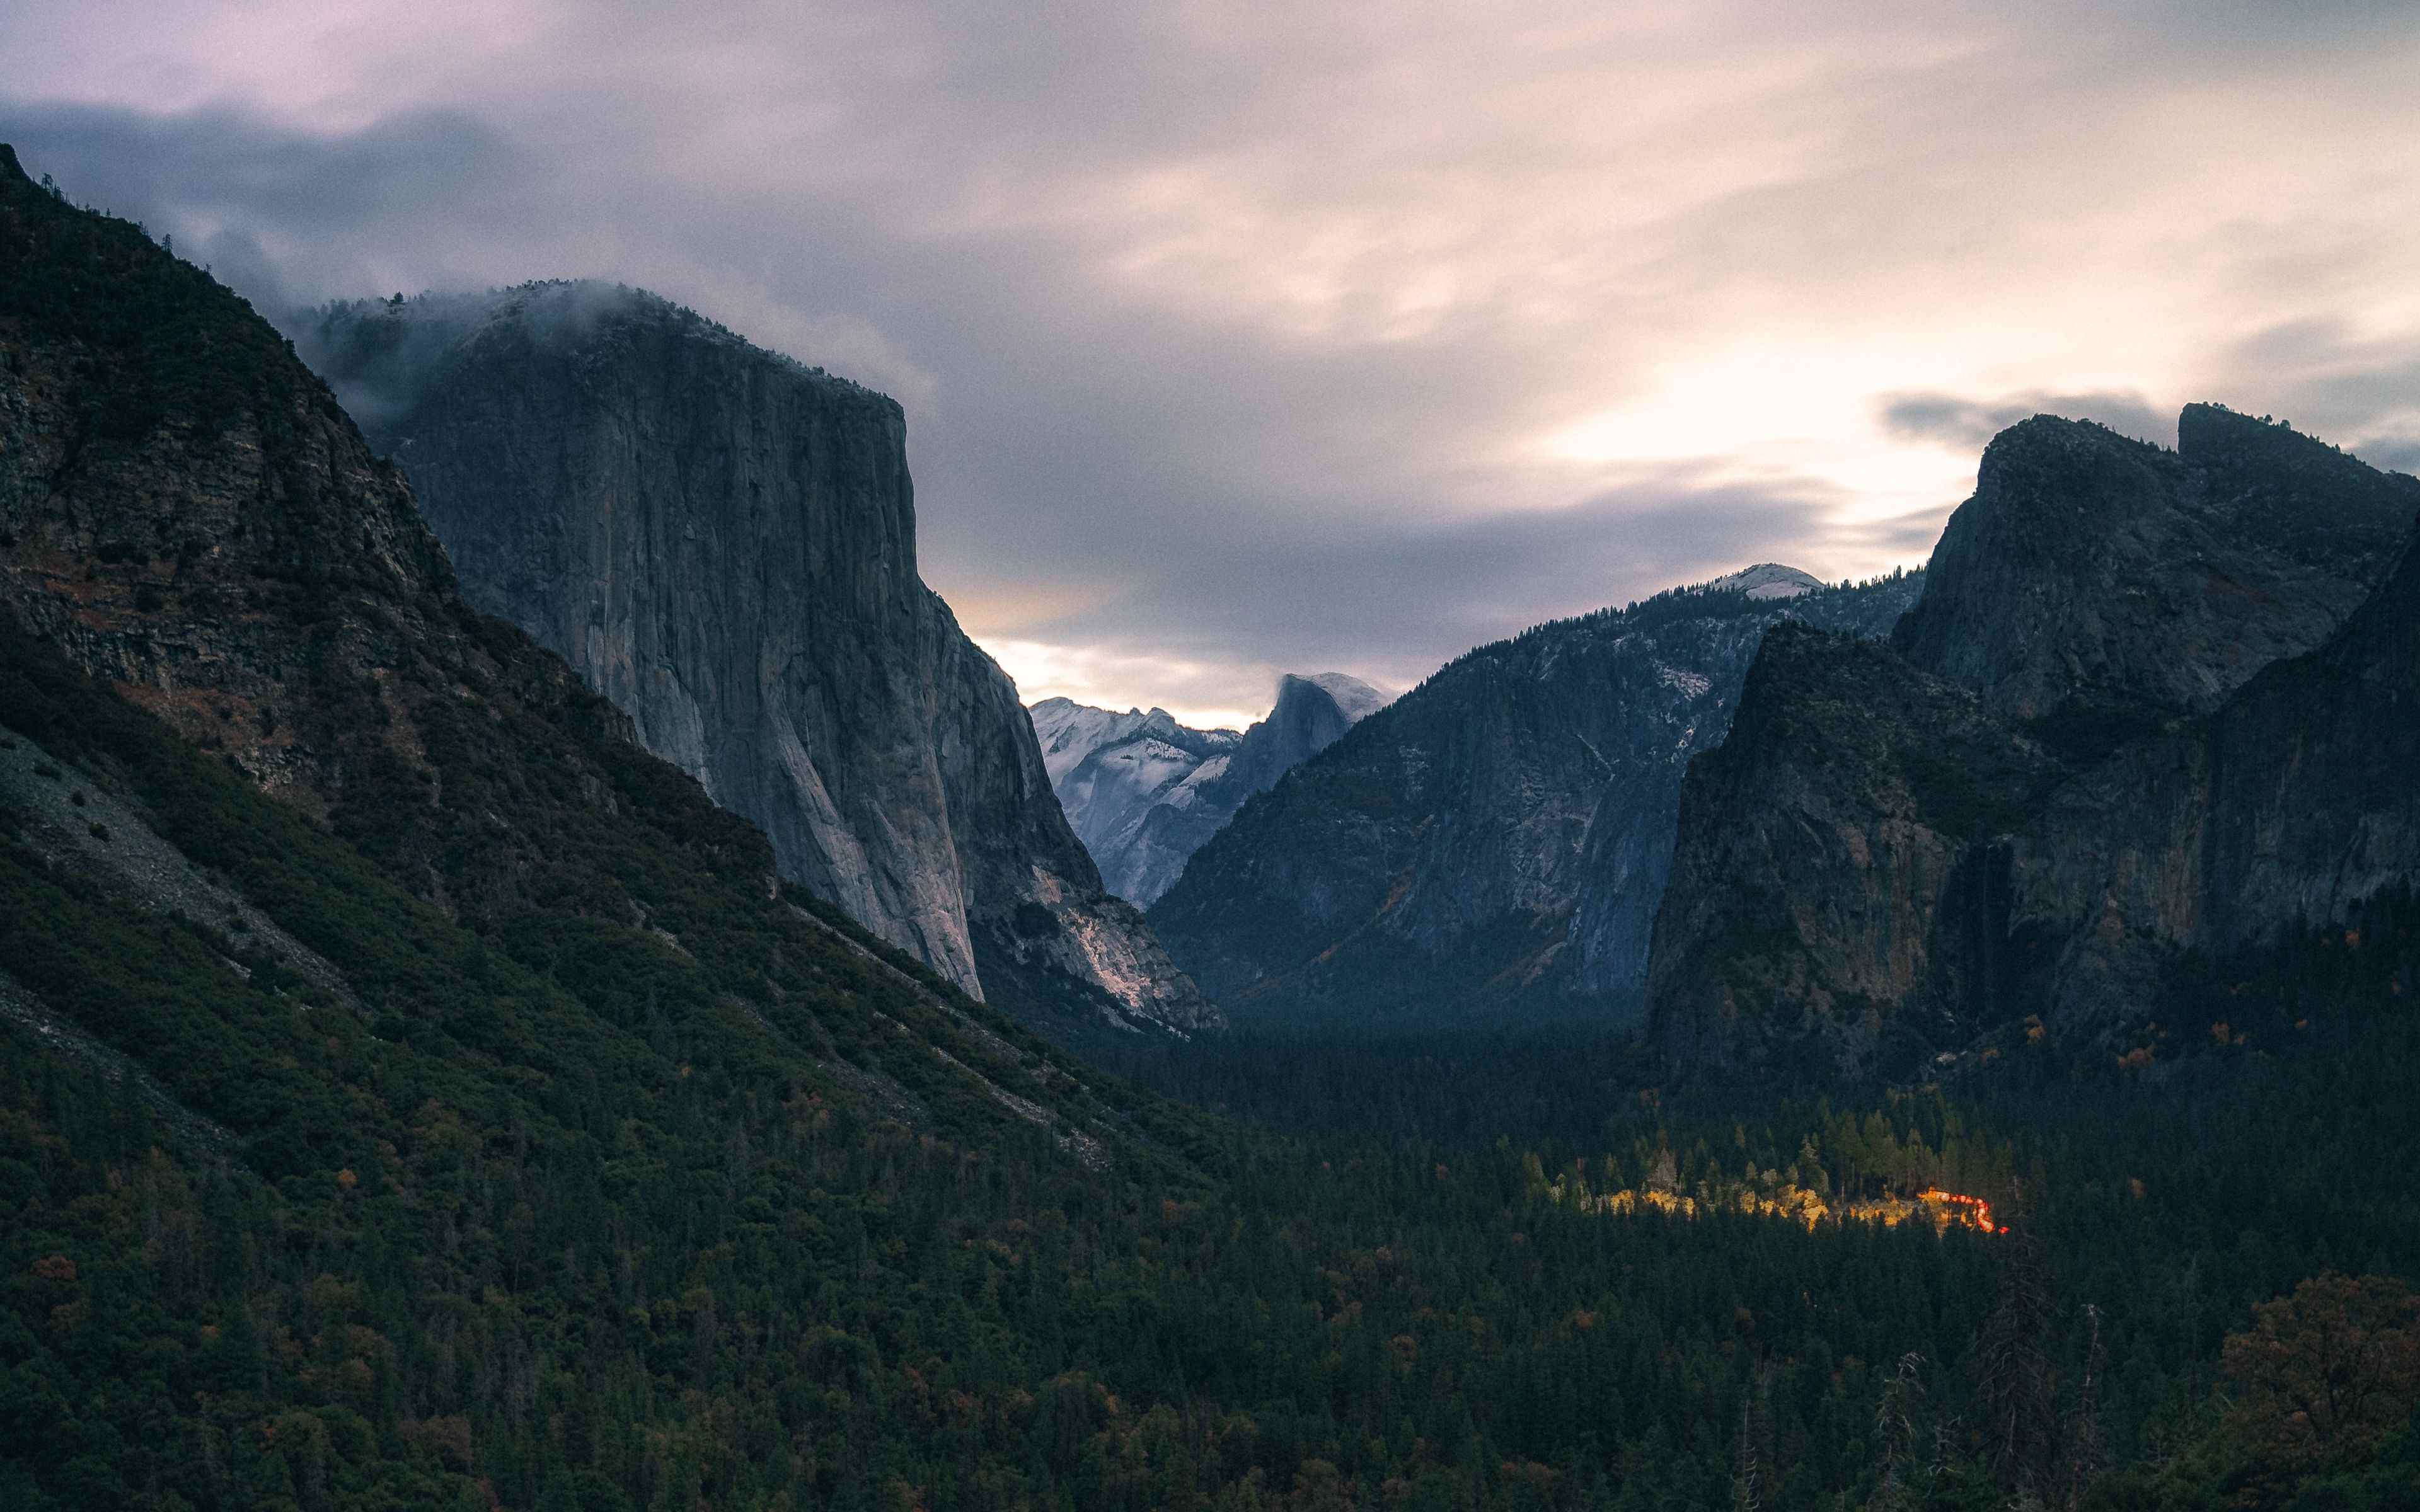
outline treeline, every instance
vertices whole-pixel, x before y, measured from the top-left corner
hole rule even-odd
[[[2163,1011],[2180,1030],[2148,1064],[2115,1051],[2079,1055],[2019,1034],[2005,1053],[1959,1083],[1844,1105],[1744,1086],[1657,1087],[1654,1068],[1628,1041],[1579,1032],[1430,1034],[1342,1042],[1264,1032],[1180,1056],[1137,1054],[1121,1068],[1136,1082],[1286,1134],[1311,1157],[1339,1161],[1375,1145],[1405,1167],[1493,1152],[1517,1155],[1546,1189],[1657,1188],[1718,1199],[1796,1182],[1843,1202],[1935,1186],[1987,1197],[2038,1269],[2037,1346],[2050,1387],[2039,1396],[2038,1467],[2057,1464],[2086,1412],[2094,1473],[2080,1480],[2040,1469],[2033,1492],[2098,1506],[2291,1506],[2420,1505],[2420,1437],[2400,1431],[2420,1396],[2420,1367],[2388,1370],[2369,1407],[2394,1425],[2359,1444],[2289,1455],[2227,1408],[2246,1393],[2225,1370],[2229,1338],[2251,1330],[2258,1308],[2323,1275],[2412,1280],[2420,1249],[2420,1184],[2405,1153],[2420,1137],[2420,1103],[2411,1095],[2420,1038],[2402,982],[2411,907],[2399,895],[2372,905],[2349,947],[2345,931],[2296,939],[2257,959],[2212,968]],[[1961,1320],[1925,1340],[1888,1405],[1920,1427],[1921,1454],[1859,1434],[1868,1465],[1899,1464],[1898,1493],[1914,1497],[1913,1463],[1930,1498],[1887,1504],[1998,1506],[2020,1490],[1986,1450],[1990,1381],[1980,1322],[2003,1309],[2015,1248],[1978,1235],[1987,1264],[1903,1275],[1913,1304]],[[1765,1455],[1763,1505],[1826,1504],[1777,1499],[1776,1457]],[[1832,1242],[1823,1225],[1796,1243],[1808,1264]],[[1592,1221],[1669,1227],[1672,1220],[1642,1213]],[[1835,1485],[1856,1506],[1885,1489]]]
[[[1223,1187],[1187,1197],[1115,1190],[1034,1149],[970,1154],[825,1114],[767,1120],[744,1104],[637,1148],[514,1145],[439,1119],[369,1181],[334,1173],[278,1188],[229,1167],[193,1169],[171,1156],[126,1097],[10,1042],[1,1177],[9,1207],[14,1504],[362,1505],[496,1495],[505,1505],[1225,1505],[1709,1504],[1726,1493],[1735,1409],[1753,1391],[1783,1505],[1863,1480],[1876,1363],[1973,1335],[1993,1261],[1979,1237],[1854,1227],[1814,1239],[1758,1221],[1605,1223],[1538,1198],[1518,1156],[1432,1167],[1252,1159]]]
[[[2218,1403],[2226,1335],[2251,1332],[2257,1305],[2319,1274],[2391,1270],[2412,1238],[2409,1199],[2370,1179],[2366,1216],[2291,1153],[2265,1159],[2162,1101],[2123,1149],[2075,1099],[2073,1138],[2017,1145],[1970,1132],[1947,1100],[1908,1099],[1799,1134],[1838,1190],[1933,1177],[1945,1156],[2022,1177],[2025,1244],[1964,1230],[1577,1212],[1540,1191],[1559,1146],[1404,1144],[1391,1152],[1237,1139],[1233,1175],[1189,1190],[1101,1180],[1047,1147],[962,1150],[813,1100],[783,1110],[703,1094],[658,1128],[581,1137],[427,1120],[380,1169],[267,1180],[178,1153],[138,1098],[14,1038],[0,1062],[0,1199],[7,1203],[11,1505],[503,1505],[1729,1506],[1745,1485],[1764,1506],[2001,1505],[2021,1473],[2055,1491],[2088,1420],[2106,1506],[2120,1489],[2215,1507],[2252,1486],[2281,1506],[2318,1478],[2392,1485],[2402,1441],[2372,1421],[2337,1462],[2248,1433]],[[1646,1160],[1710,1179],[1791,1154],[1781,1130],[1665,1108]],[[2300,1075],[2204,1087],[2258,1119],[2310,1119],[2324,1102]],[[1994,1406],[2023,1422],[2021,1464],[1995,1453]],[[2014,1355],[2027,1391],[2002,1392],[1992,1362]],[[2170,1173],[2159,1186],[2117,1175],[2136,1163]],[[2339,1119],[2338,1158],[2368,1143]]]
[[[1125,1064],[1131,1078],[1226,1116],[1215,1120],[1105,1081],[1097,1093],[1138,1131],[1104,1171],[1043,1129],[985,1114],[922,1046],[947,1023],[796,935],[751,935],[714,892],[648,894],[681,949],[560,906],[529,905],[480,935],[382,886],[361,859],[63,671],[9,668],[8,707],[348,968],[364,1012],[275,970],[234,971],[234,938],[130,907],[51,855],[22,821],[0,825],[0,953],[15,981],[0,1087],[0,1500],[47,1507],[1327,1507],[2001,1506],[2013,1495],[2278,1505],[2326,1483],[2383,1506],[2412,1488],[2391,1416],[2411,1396],[2391,1371],[2359,1433],[2316,1444],[2245,1430],[2226,1342],[2315,1276],[2408,1276],[2420,1222],[2412,1186],[2413,1021],[2363,972],[2302,1000],[2290,1054],[2199,1034],[2149,1072],[2006,1056],[1989,1078],[1898,1096],[1789,1099],[1759,1088],[1665,1087],[1624,1043],[1578,1036],[1436,1035],[1395,1041],[1244,1039]],[[2016,1232],[1587,1211],[1554,1197],[1554,1178],[1583,1170],[1709,1192],[1776,1177],[1847,1196],[1942,1184],[2005,1203]],[[124,1083],[44,1047],[26,1014],[74,1022],[150,1066],[167,1090],[240,1134],[229,1156],[185,1140]],[[605,873],[691,877],[633,837],[572,825],[556,845]],[[907,1123],[875,1116],[838,1063],[906,1089],[927,1112]],[[751,1013],[711,973],[744,957],[785,987]],[[1041,1065],[1020,1093],[1068,1104],[1064,1075]]]

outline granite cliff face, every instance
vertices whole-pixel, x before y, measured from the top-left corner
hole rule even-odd
[[[2174,453],[2095,426],[2041,416],[2005,431],[1984,453],[1975,497],[1952,515],[1935,552],[1927,593],[1892,639],[1913,665],[1977,690],[2002,715],[2095,753],[2182,714],[2208,712],[2263,666],[2315,647],[2360,603],[2402,542],[2413,511],[2409,485],[2306,438],[2209,405],[2184,409]]]
[[[1841,1072],[1900,1074],[2030,1014],[2080,1043],[2146,1016],[2186,955],[2234,952],[2300,925],[2324,923],[2418,864],[2405,799],[2381,764],[2409,746],[2414,668],[2394,627],[2407,572],[2381,586],[2420,513],[2420,483],[2374,470],[2286,428],[2199,405],[2185,411],[2174,455],[2046,416],[2004,432],[1986,454],[1976,495],[1951,518],[1920,600],[1885,649],[1797,636],[1768,639],[1729,741],[1690,769],[1673,878],[1655,926],[1650,987],[1655,1032],[1676,1060],[1763,1063],[1803,1059]]]
[[[1343,673],[1330,672],[1308,677],[1286,673],[1280,678],[1270,714],[1249,728],[1220,779],[1230,813],[1250,796],[1272,788],[1286,772],[1329,747],[1360,720],[1386,705],[1388,697],[1376,687]]]
[[[522,634],[467,605],[399,471],[376,456],[334,396],[245,301],[151,243],[136,226],[78,209],[27,181],[8,150],[0,147],[0,631],[35,665],[55,655],[182,737],[376,862],[380,876],[479,933],[504,938],[536,913],[569,913],[613,935],[650,929],[646,886],[566,893],[561,833],[568,823],[609,822],[639,836],[634,844],[768,905],[772,879],[760,841],[704,805],[688,780],[639,751],[628,721]],[[179,891],[213,900],[209,927],[298,906],[322,923],[344,916],[290,888],[273,899],[226,900],[225,877],[181,887],[197,872],[136,827],[180,817],[126,808],[87,875],[105,890],[133,879],[150,891],[145,908],[175,914]]]
[[[489,296],[342,306],[321,313],[321,367],[407,475],[473,604],[525,629],[630,718],[645,747],[695,777],[717,802],[763,828],[781,870],[970,992],[1053,1027],[1202,1028],[1218,1016],[1168,961],[1132,908],[1109,895],[1061,813],[1014,686],[919,579],[902,411],[888,397],[751,346],[701,317],[636,290],[551,283]]]
[[[1031,712],[1057,795],[1077,832],[1097,862],[1109,890],[1145,908],[1172,887],[1190,856],[1232,818],[1247,799],[1273,785],[1283,773],[1334,742],[1354,723],[1387,702],[1380,690],[1341,672],[1310,677],[1281,675],[1271,714],[1239,735],[1232,730],[1198,731],[1179,725],[1161,709],[1115,714],[1056,698],[1036,703]]]
[[[1411,1022],[1574,1012],[1634,1023],[1640,1013],[1649,930],[1668,867],[1682,772],[1690,755],[1720,740],[1755,647],[1772,627],[1796,619],[1868,636],[1885,634],[1916,594],[1917,576],[1830,591],[1767,576],[1749,585],[1672,592],[1634,607],[1546,625],[1463,656],[1280,779],[1198,853],[1150,916],[1177,959],[1235,1014]]]
[[[569,1155],[608,1127],[661,1147],[679,1096],[765,1130],[828,1107],[998,1151],[1039,1129],[1081,1167],[1157,1164],[1118,1088],[1098,1099],[1079,1067],[775,875],[767,839],[638,744],[630,722],[524,633],[467,605],[399,471],[376,456],[334,394],[244,301],[124,222],[82,209],[26,179],[11,148],[0,144],[0,847],[14,937],[0,954],[0,1008],[17,1049],[100,1065],[159,1113],[162,1143],[189,1142],[296,1190],[380,1185],[376,1201],[439,1219],[454,1198],[406,1176],[396,1145],[437,1127],[489,1132]]]
[[[1820,1068],[1855,1075],[1884,1060],[1911,1065],[1941,1042],[1962,1041],[1962,1015],[1990,1009],[2001,964],[1993,949],[2008,934],[2009,835],[2068,772],[2055,755],[1995,715],[1974,691],[1913,668],[1887,648],[1787,625],[1767,636],[1748,674],[1729,738],[1693,762],[1680,791],[1677,855],[1652,926],[1650,986],[1656,1032],[1674,1059],[1773,1060],[1797,1045],[1830,1059]]]
[[[2135,1021],[2184,961],[2240,962],[2302,931],[2356,923],[2364,905],[2420,881],[2420,550],[2416,547],[2319,650],[2272,664],[2214,712],[2142,744],[2060,791],[2013,855],[2009,935],[2038,941],[2024,986],[2051,1011],[2085,1027]]]

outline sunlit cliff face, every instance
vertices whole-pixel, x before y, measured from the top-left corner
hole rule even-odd
[[[1329,666],[1402,687],[1475,641],[1759,561],[1786,560],[1834,581],[1923,558],[1991,430],[2042,408],[2168,440],[2161,417],[2199,397],[2290,419],[2389,466],[2420,463],[2420,105],[2410,88],[2420,10],[2375,5],[1971,3],[1435,6],[1063,5],[1040,15],[967,4],[736,4],[704,15],[615,0],[423,5],[20,0],[0,50],[0,132],[81,197],[141,218],[263,302],[595,274],[651,286],[774,347],[881,387],[908,407],[927,575],[1023,688],[1226,723],[1256,714],[1274,671]]]

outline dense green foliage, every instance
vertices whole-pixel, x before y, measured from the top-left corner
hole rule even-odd
[[[1183,1196],[1200,1179],[1165,1150],[1192,1141],[1192,1120],[1103,1087],[1096,1093],[1022,1033],[844,945],[827,927],[765,900],[762,841],[707,807],[692,786],[634,750],[601,748],[644,823],[532,790],[528,751],[432,751],[472,815],[508,808],[550,853],[525,872],[523,895],[468,927],[403,891],[360,852],[302,820],[11,631],[0,637],[0,702],[10,724],[97,786],[124,792],[167,838],[338,967],[361,1009],[334,1001],[209,922],[150,914],[14,832],[0,854],[0,964],[46,1011],[151,1067],[172,1095],[234,1132],[245,1167],[212,1171],[169,1139],[179,1179],[242,1197],[246,1253],[283,1231],[304,1235],[289,1282],[306,1291],[323,1273],[379,1288],[398,1317],[427,1319],[434,1299],[521,1290],[539,1272],[595,1280],[580,1251],[617,1234],[615,1305],[695,1290],[706,1256],[774,1222],[762,1184],[793,1220],[822,1174],[782,1165],[784,1132],[812,1127],[858,1153],[830,1209],[811,1205],[818,1246],[864,1233],[850,1216],[897,1162],[925,1162],[974,1181],[954,1150],[976,1148],[1039,1180],[1078,1181],[1080,1167],[936,1051],[983,1064],[991,1086],[1068,1121],[1133,1131],[1116,1149],[1124,1183],[1084,1171],[1078,1202]],[[86,1178],[111,1184],[70,1138],[58,1189],[9,1225],[17,1274],[46,1256],[43,1212],[65,1211]],[[212,1269],[225,1291],[175,1307],[184,1331],[216,1327],[217,1301],[284,1316],[275,1272]],[[85,1125],[72,1079],[19,1088],[26,1151]],[[948,1147],[899,1129],[874,1140],[858,1088],[872,1083]],[[373,781],[337,819],[374,852],[387,834],[364,817],[393,806]],[[628,892],[652,923],[611,923],[592,905]],[[595,1310],[566,1294],[545,1308],[548,1333]],[[157,1475],[132,1449],[106,1458],[137,1486]],[[1000,1199],[1020,1212],[1049,1205],[1009,1180]],[[107,1273],[108,1256],[67,1248],[80,1273]],[[201,1505],[236,1495],[205,1474]],[[17,1041],[11,1064],[38,1063],[30,1040]],[[692,1409],[675,1393],[664,1411],[683,1422]],[[105,1326],[137,1316],[110,1307]],[[190,1381],[163,1400],[190,1402]]]
[[[2399,896],[2374,903],[2360,933],[2313,933],[2251,962],[2211,964],[2150,1026],[2141,1052],[2096,1068],[2021,1033],[1978,1074],[1950,1088],[1885,1099],[1878,1107],[1776,1094],[1769,1084],[1653,1091],[1654,1067],[1631,1041],[1563,1033],[1335,1039],[1262,1034],[1184,1054],[1139,1053],[1119,1067],[1139,1083],[1289,1134],[1310,1160],[1385,1159],[1406,1169],[1489,1151],[1533,1161],[1539,1177],[1582,1172],[1600,1188],[1652,1185],[1660,1156],[1679,1192],[1716,1196],[1802,1180],[1846,1197],[1939,1185],[1993,1197],[2036,1258],[2045,1312],[2038,1339],[2055,1378],[2041,1416],[2052,1459],[2069,1452],[2088,1407],[2100,1477],[2085,1505],[2387,1507],[2420,1504],[2419,1435],[2389,1439],[2371,1462],[2275,1463],[2223,1405],[2240,1390],[2221,1374],[2221,1346],[2263,1303],[2327,1272],[2414,1278],[2420,1249],[2420,1181],[2405,1153],[2420,1139],[2420,1106],[2410,1094],[2420,1033],[2405,1004],[2420,941],[2420,914]],[[2004,1239],[1984,1270],[1929,1269],[1901,1282],[1942,1310],[1915,1373],[1917,1468],[1935,1505],[1998,1505],[2010,1489],[1989,1457],[1990,1372],[1977,1319],[2002,1305],[2016,1270]],[[1768,1391],[1756,1396],[1768,1507],[1832,1504],[1777,1492],[1773,1483],[1799,1467],[1788,1413]],[[1873,1338],[1827,1326],[1816,1331],[1832,1354],[1882,1360]],[[1836,1238],[1822,1230],[1786,1238],[1811,1280]],[[1889,1448],[1869,1419],[1854,1438],[1870,1472]],[[1766,1358],[1785,1376],[1808,1344],[1799,1337]],[[1877,1412],[1888,1400],[1887,1377],[1869,1373],[1863,1385]],[[2097,1316],[2102,1362],[2085,1391]],[[2420,1390],[2405,1389],[2397,1412],[2420,1408]],[[1873,1495],[1876,1482],[1822,1483]],[[1644,1215],[1595,1222],[1661,1226]]]
[[[1658,1097],[1620,1045],[1442,1039],[1352,1047],[1244,1041],[1127,1069],[1284,1135],[1278,1143],[1099,1084],[1199,1165],[1122,1143],[1115,1171],[1090,1170],[1036,1132],[962,1109],[939,1139],[878,1119],[795,1044],[814,1034],[908,1084],[925,1061],[860,1029],[871,1002],[917,1023],[915,995],[791,938],[797,993],[761,1023],[717,1001],[656,937],[537,905],[485,940],[395,890],[351,848],[281,810],[34,649],[12,641],[5,697],[14,729],[138,797],[160,829],[226,872],[360,986],[366,1018],[265,972],[244,981],[209,933],[138,913],[10,839],[0,959],[49,1008],[125,1050],[244,1141],[235,1165],[172,1137],[138,1097],[11,1029],[0,1068],[8,1469],[14,1505],[1729,1505],[1746,1471],[1766,1507],[1862,1504],[1892,1469],[1939,1505],[1992,1504],[1983,1344],[2010,1288],[2009,1242],[1963,1230],[1603,1216],[1553,1201],[1544,1178],[1582,1160],[1607,1178],[1718,1186],[1780,1171],[1844,1192],[2024,1180],[2048,1303],[2031,1342],[2059,1371],[2049,1411],[2072,1415],[2091,1303],[2104,1315],[2101,1424],[2115,1462],[2158,1458],[2170,1505],[2208,1505],[2242,1473],[2202,1437],[2223,1335],[2308,1274],[2405,1270],[2420,1223],[2396,1156],[2420,1133],[2403,1088],[2414,1026],[2401,1015],[2312,1002],[2290,1057],[2204,1041],[2154,1084],[2018,1065],[1978,1092],[1838,1108],[1710,1088]],[[1875,1414],[1912,1353],[1902,1404],[1925,1452],[1894,1451]],[[660,897],[683,949],[711,957],[714,924]],[[2398,1442],[2334,1479],[2397,1488]]]

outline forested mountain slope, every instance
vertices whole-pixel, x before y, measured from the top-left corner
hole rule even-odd
[[[0,151],[0,889],[12,1276],[61,1245],[49,1335],[8,1337],[42,1464],[13,1504],[102,1504],[133,1486],[203,1505],[322,1504],[338,1484],[423,1504],[547,1467],[515,1456],[536,1394],[577,1391],[588,1430],[574,1458],[628,1489],[655,1474],[730,1481],[736,1444],[688,1450],[707,1402],[655,1394],[645,1364],[659,1327],[703,1362],[691,1383],[747,1389],[723,1328],[792,1317],[787,1347],[858,1350],[882,1289],[836,1298],[813,1257],[867,1240],[903,1167],[938,1193],[978,1153],[1003,1162],[994,1198],[1028,1212],[1035,1182],[1114,1202],[1141,1185],[1187,1191],[1184,1119],[1133,1101],[775,882],[765,840],[635,743],[620,716],[519,632],[465,607],[399,476],[374,460],[335,402],[244,304],[141,234],[40,191]],[[61,1206],[104,1165],[141,1194],[144,1232],[119,1231],[115,1205]],[[868,1471],[784,1461],[748,1473],[786,1483]],[[279,1412],[307,1404],[319,1412],[273,1451]]]
[[[1634,1026],[1641,1020],[1649,928],[1669,863],[1681,778],[1689,757],[1721,739],[1755,647],[1772,626],[1797,620],[1868,636],[1885,635],[1921,586],[1921,575],[1780,595],[1745,587],[1677,590],[1635,606],[1541,626],[1459,658],[1283,778],[1202,848],[1150,916],[1178,962],[1236,1017],[1329,1017],[1391,1024],[1575,1014]]]

